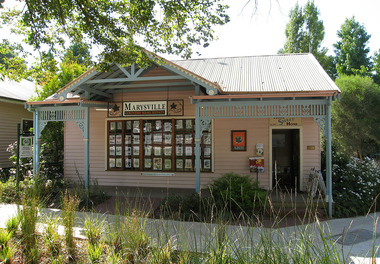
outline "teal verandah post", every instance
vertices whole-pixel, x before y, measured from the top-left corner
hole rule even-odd
[[[84,178],[85,189],[88,190],[89,188],[89,112],[90,112],[88,107],[86,107],[85,110],[84,136],[83,141],[84,139],[85,156],[84,163]]]
[[[328,210],[329,216],[331,219],[332,215],[332,141],[331,136],[332,138],[331,131],[331,109],[332,99],[330,96],[327,103],[327,107],[326,128],[326,134],[327,138],[326,147],[326,174],[328,201]]]
[[[39,111],[37,107],[34,112],[33,119],[34,117],[33,127],[34,125],[33,131],[34,135],[33,148],[33,174],[36,175],[37,175],[40,162],[39,157],[40,150],[39,139],[40,134],[39,127],[39,121],[40,123],[39,116]]]
[[[16,185],[18,189],[19,183],[19,173],[20,169],[19,165],[20,161],[20,123],[18,123],[17,126],[17,148],[16,159],[17,157],[16,164]]]
[[[201,165],[200,158],[201,150],[200,146],[201,142],[201,127],[199,113],[199,106],[198,101],[196,101],[195,106],[196,113],[195,120],[195,160],[196,180],[196,192],[199,193],[200,191],[200,163]]]

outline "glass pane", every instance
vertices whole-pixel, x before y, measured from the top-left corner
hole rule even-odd
[[[153,161],[153,170],[162,170],[162,158],[154,158]]]
[[[164,134],[164,144],[171,145],[172,143],[172,134]]]
[[[172,128],[172,123],[170,122],[164,122],[164,132],[171,132]]]
[[[133,122],[133,133],[140,133],[140,121],[136,120],[134,121]]]
[[[164,164],[164,169],[167,170],[171,170],[172,168],[172,166],[171,159],[165,159]]]
[[[178,170],[182,170],[183,168],[183,160],[181,159],[176,159],[176,169]]]
[[[145,158],[144,166],[145,168],[150,169],[152,168],[152,159],[148,158],[146,160]]]

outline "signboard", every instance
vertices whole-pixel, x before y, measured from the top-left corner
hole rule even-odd
[[[123,116],[148,116],[146,115],[162,116],[160,115],[166,116],[167,114],[167,101],[146,101],[144,102],[124,102],[123,105]]]
[[[250,172],[259,172],[263,173],[264,171],[264,157],[249,157],[249,162]]]
[[[270,126],[302,126],[302,118],[296,117],[280,117],[276,118],[270,118]]]
[[[34,156],[33,155],[33,137],[31,136],[21,136],[20,139],[20,158],[25,158]]]
[[[184,104],[183,100],[168,100],[164,101],[151,101],[129,102],[113,102],[108,104],[108,117],[116,117],[139,116],[183,116],[184,112]]]

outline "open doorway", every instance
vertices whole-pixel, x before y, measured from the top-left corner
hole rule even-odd
[[[273,180],[272,185],[274,188],[287,189],[289,190],[297,188],[299,191],[300,185],[300,129],[272,129],[272,164]]]

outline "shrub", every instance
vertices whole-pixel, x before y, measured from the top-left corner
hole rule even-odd
[[[253,181],[249,175],[243,176],[233,173],[228,173],[214,180],[212,184],[209,186],[210,192],[214,200],[217,209],[221,211],[226,211],[233,214],[238,215],[242,212],[244,212],[250,215],[250,213],[262,213],[266,199],[266,191],[259,188],[259,181]]]
[[[16,186],[16,182],[14,178],[10,178],[5,182],[0,182],[0,201],[3,203],[16,203],[18,200],[18,195]]]
[[[20,224],[20,220],[18,216],[19,215],[17,215],[10,218],[6,221],[6,228],[7,232],[13,236],[18,229],[18,228]]]
[[[339,153],[333,151],[333,166],[332,170],[333,190],[333,199],[335,203],[335,216],[340,217],[346,217],[366,214],[371,208],[380,191],[380,169],[377,162],[368,158],[361,160],[354,157],[348,158]]]
[[[18,212],[18,216],[20,221],[21,239],[21,243],[23,248],[23,252],[25,256],[28,263],[37,263],[38,258],[39,256],[39,252],[37,240],[37,234],[38,208],[38,198],[31,196],[21,197],[22,208],[20,208]]]
[[[104,227],[104,220],[100,220],[98,217],[92,216],[93,217],[86,216],[86,218],[84,224],[84,233],[87,238],[89,243],[94,245],[100,243],[101,241],[101,237]]]
[[[61,239],[58,231],[59,223],[59,218],[49,218],[46,224],[46,227],[43,234],[44,243],[45,247],[46,245],[47,251],[50,255],[52,259],[56,258],[60,254],[61,250]]]
[[[68,254],[69,254],[70,259],[74,260],[75,248],[74,238],[73,236],[75,217],[76,211],[78,208],[79,201],[77,197],[75,196],[68,195],[67,191],[63,197],[62,204],[62,221],[65,229],[64,234],[65,242]]]

